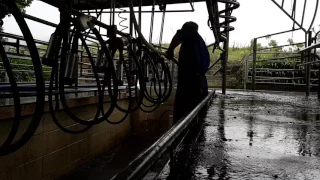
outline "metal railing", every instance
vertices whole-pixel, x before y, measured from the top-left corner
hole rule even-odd
[[[31,57],[28,49],[22,36],[15,35],[10,33],[0,32],[0,36],[13,71],[15,75],[16,79],[18,83],[18,87],[21,91],[21,97],[33,96],[36,94],[26,91],[31,91],[35,86],[35,79],[33,67],[31,63]],[[73,87],[69,87],[66,93],[71,94],[78,95],[78,93],[82,93],[97,92],[95,81],[90,63],[87,63],[87,55],[81,50],[79,50],[79,56],[78,75],[76,83]],[[11,94],[9,92],[11,91],[10,86],[6,86],[9,84],[9,79],[1,61],[0,64],[0,90],[3,92],[0,97],[6,99],[3,105],[7,105],[11,104],[9,98],[11,98]],[[38,50],[39,55],[41,56],[45,53],[47,48],[48,42],[39,40],[35,40]],[[46,83],[47,84],[46,89],[48,89],[48,85],[51,74],[51,67],[42,65]],[[100,47],[90,46],[90,51],[95,60],[97,57],[97,52]],[[127,91],[122,87],[118,87],[122,91]],[[124,74],[122,79],[126,79],[125,74]],[[100,73],[101,77],[104,76]]]
[[[312,40],[312,34],[313,33],[309,32],[305,43],[296,43],[279,46],[262,48],[258,49],[257,44],[258,46],[257,40],[266,37],[270,37],[271,35],[263,36],[258,38],[255,38],[253,42],[253,53],[249,55],[245,61],[244,67],[245,71],[243,77],[246,89],[248,84],[250,84],[253,91],[256,89],[256,84],[269,85],[302,86],[306,86],[306,95],[308,96],[310,92],[310,87],[317,87],[319,92],[319,98],[320,96],[320,82],[319,65],[320,61],[314,60],[319,58],[319,56],[317,53],[317,48],[320,48],[320,43],[311,44]],[[306,47],[302,49],[289,52],[282,49],[284,47],[290,47],[301,45]],[[286,31],[278,33],[272,34],[272,35],[276,35],[284,33],[291,32],[292,31]],[[277,49],[278,49],[278,52],[271,52]]]
[[[149,170],[152,165],[166,152],[170,152],[171,156],[171,168],[174,168],[173,160],[174,156],[174,152],[176,148],[179,144],[181,140],[181,135],[186,135],[185,130],[195,121],[197,116],[204,106],[208,104],[208,103],[212,98],[216,91],[211,91],[204,100],[201,101],[186,117],[181,119],[163,135],[153,144],[142,153],[140,153],[138,157],[133,160],[123,171],[112,178],[113,180],[122,179],[135,180],[142,179],[146,174]],[[127,176],[129,177],[124,177]]]

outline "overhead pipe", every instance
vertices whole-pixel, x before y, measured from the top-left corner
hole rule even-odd
[[[279,9],[283,11],[283,13],[285,13],[293,22],[299,26],[299,28],[301,28],[306,34],[307,30],[303,28],[301,24],[300,24],[293,18],[287,13],[289,12],[287,12],[283,9],[284,8],[280,6],[275,0],[271,0]]]
[[[318,10],[319,6],[318,8],[319,4],[319,0],[317,0],[316,4],[315,9],[314,15],[310,25],[307,31],[307,32],[310,31],[314,23],[315,19],[317,15]]]
[[[148,42],[143,35],[141,31],[141,29],[140,29],[135,16],[133,6],[133,0],[130,0],[130,13],[132,17],[132,19],[135,29],[138,33],[139,37],[144,45],[145,45],[150,49],[155,52],[161,55],[165,55],[165,53],[157,49],[149,43]]]

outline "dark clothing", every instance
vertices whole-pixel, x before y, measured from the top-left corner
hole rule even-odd
[[[210,59],[209,53],[208,51],[204,41],[200,35],[196,31],[184,30],[178,30],[177,34],[178,33],[182,41],[180,50],[179,55],[179,67],[178,71],[179,75],[186,75],[184,74],[193,75],[197,74],[204,75],[208,70]]]
[[[208,89],[207,80],[205,76],[209,66],[210,61],[209,57],[209,53],[206,47],[205,43],[201,37],[197,32],[193,31],[179,30],[178,32],[182,40],[181,46],[179,54],[178,75],[178,82],[176,94],[175,98],[174,111],[174,121],[176,122],[187,115],[206,97],[208,93]]]

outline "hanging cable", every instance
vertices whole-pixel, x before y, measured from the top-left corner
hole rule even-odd
[[[133,4],[131,0],[130,2],[130,11],[135,28],[139,35],[139,39],[141,39],[143,44],[144,44],[148,49],[144,49],[144,58],[142,59],[143,65],[144,63],[144,68],[148,68],[148,66],[150,66],[152,70],[152,72],[154,76],[151,82],[151,87],[153,84],[153,88],[155,92],[156,96],[157,97],[153,97],[150,92],[152,92],[153,91],[148,92],[146,89],[145,94],[145,96],[146,100],[152,103],[152,105],[146,105],[142,103],[143,106],[148,107],[152,107],[156,106],[156,108],[167,99],[170,95],[172,90],[172,81],[170,73],[170,71],[167,65],[164,65],[164,59],[159,60],[160,65],[163,67],[165,80],[169,78],[166,77],[170,77],[168,81],[162,81],[165,82],[164,93],[162,92],[161,77],[163,73],[159,74],[157,65],[155,60],[153,56],[152,59],[149,54],[150,54],[149,49],[154,52],[158,54],[164,55],[164,53],[156,49],[150,44],[145,40],[140,30],[133,12]],[[165,88],[167,88],[167,84],[169,81],[169,91]],[[146,70],[148,71],[144,70],[148,75],[150,73],[148,69]],[[148,111],[142,108],[140,108],[141,110],[146,111]],[[164,22],[164,17],[163,20]],[[157,88],[158,85],[158,90]],[[153,108],[152,111],[154,110]]]
[[[133,62],[135,64],[136,70],[134,70],[130,72],[127,68],[125,65],[124,67],[127,77],[129,77],[133,75],[133,74],[136,75],[137,80],[139,80],[139,85],[142,89],[143,90],[145,86],[144,78],[142,72],[142,70],[139,63],[138,64],[137,57],[133,54],[132,53],[132,49],[131,46],[127,46],[127,51],[131,52],[130,54],[132,55]],[[121,107],[116,104],[115,105],[117,109],[123,112],[128,113],[132,112],[138,109],[142,102],[143,98],[143,91],[139,90],[140,95],[136,97],[140,97],[137,102],[137,105],[133,107],[131,107],[132,105],[132,91],[131,87],[135,85],[136,88],[138,86],[136,85],[131,82],[131,78],[127,78],[129,91],[129,102],[128,109],[121,108]],[[116,38],[118,39],[112,41],[114,42],[110,44],[109,47],[113,48],[112,53],[112,57],[114,57],[116,53],[117,49],[118,51],[120,56],[119,57],[119,63],[125,64],[124,59],[123,53],[124,49],[123,48],[123,44],[120,38]]]
[[[60,37],[58,41],[54,45],[60,47],[61,42],[63,41],[62,51],[60,57],[60,67],[58,62],[58,58],[51,59],[53,57],[57,57],[58,52],[59,54],[59,49],[54,47],[48,48],[47,53],[51,52],[52,56],[50,55],[51,61],[55,62],[52,68],[52,76],[50,82],[50,89],[49,93],[50,109],[52,111],[54,110],[52,106],[52,92],[54,77],[56,82],[55,87],[59,89],[60,100],[64,110],[71,119],[80,124],[87,125],[86,129],[79,131],[71,131],[67,129],[61,127],[58,123],[54,113],[51,112],[52,117],[57,125],[66,132],[73,133],[79,133],[89,129],[93,125],[100,123],[112,113],[114,106],[110,106],[106,114],[99,118],[100,113],[103,108],[104,85],[101,91],[100,80],[93,60],[88,47],[86,44],[84,39],[80,33],[79,29],[85,29],[89,24],[85,23],[80,25],[75,19],[71,18],[70,12],[64,12],[64,17],[58,26],[55,32],[53,37]],[[96,114],[93,120],[84,120],[79,118],[72,113],[66,101],[65,93],[64,89],[66,84],[73,85],[74,73],[76,72],[78,59],[77,57],[78,49],[78,43],[79,37],[86,50],[97,82],[99,98],[98,99],[98,106]],[[71,52],[69,52],[69,40],[68,33],[71,21],[76,29],[77,27],[73,41]],[[90,18],[86,19],[86,17],[78,17],[82,19],[81,23],[87,20],[91,20]],[[111,84],[108,89],[111,98],[112,97]],[[59,78],[57,75],[58,65],[60,68]],[[93,29],[94,33],[96,34],[97,30]],[[105,77],[106,78],[110,77],[107,74]],[[56,96],[56,102],[59,100]],[[109,81],[105,79],[105,83]],[[67,82],[70,80],[71,78],[71,82]]]
[[[0,51],[1,59],[2,61],[7,74],[8,75],[12,93],[14,102],[14,115],[12,127],[9,134],[4,142],[0,147],[0,151],[9,147],[13,140],[18,130],[21,116],[21,108],[19,92],[16,81],[14,75],[14,74],[10,65],[10,62],[7,56],[4,48],[0,40]]]
[[[11,153],[21,148],[24,144],[28,142],[35,132],[41,120],[44,105],[45,91],[44,78],[41,64],[37,48],[34,41],[33,37],[20,11],[14,1],[6,0],[2,2],[5,3],[15,19],[20,28],[23,35],[28,46],[34,69],[36,80],[36,100],[34,112],[30,123],[27,129],[18,140],[11,144],[5,148],[0,148],[0,156],[6,155]],[[10,132],[9,139],[14,134]],[[19,110],[19,107],[16,108]],[[16,103],[18,103],[16,99]],[[9,140],[8,142],[5,144],[8,144]]]

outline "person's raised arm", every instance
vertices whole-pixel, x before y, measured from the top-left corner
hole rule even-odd
[[[182,41],[180,36],[179,33],[176,33],[172,40],[166,53],[166,57],[169,59],[173,58],[174,56],[174,49],[180,44],[181,44]]]

